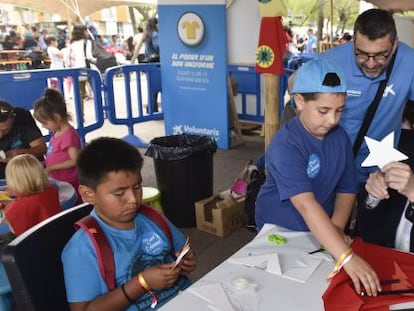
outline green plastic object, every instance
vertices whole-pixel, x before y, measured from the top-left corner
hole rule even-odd
[[[275,234],[272,234],[268,235],[268,241],[273,244],[279,245],[283,245],[286,244],[286,238],[280,235]]]

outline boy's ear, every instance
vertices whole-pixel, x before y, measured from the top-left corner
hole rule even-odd
[[[87,186],[83,185],[79,185],[78,190],[78,191],[82,198],[84,202],[90,203],[91,204],[95,204],[95,193],[93,189]]]
[[[295,102],[297,111],[302,111],[303,109],[303,108],[305,101],[302,95],[295,93],[293,97]]]

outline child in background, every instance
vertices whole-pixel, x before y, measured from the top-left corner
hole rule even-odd
[[[48,36],[45,41],[47,46],[47,53],[49,58],[51,62],[50,67],[50,69],[63,69],[64,67],[63,59],[64,57],[64,53],[60,51],[57,47],[58,46],[58,42],[57,38],[53,36]],[[57,89],[58,87],[58,80],[55,78],[51,78],[50,81],[50,87]]]
[[[7,186],[7,191],[17,197],[6,205],[4,212],[5,218],[12,232],[17,236],[38,223],[62,211],[59,201],[58,190],[49,183],[48,177],[41,163],[33,155],[27,154],[14,156],[7,164],[5,173]]]
[[[66,40],[65,41],[65,47],[61,49],[61,53],[62,52],[64,56],[63,57],[64,68],[69,68],[73,67],[71,63],[70,54],[70,40],[68,39]],[[72,85],[73,85],[71,76],[67,76],[69,77],[65,77],[64,81],[65,83],[65,88],[64,95],[68,94],[65,99],[72,99]]]
[[[343,231],[355,203],[357,194],[359,189],[351,144],[345,131],[338,125],[345,103],[346,89],[345,80],[339,68],[329,62],[315,59],[306,63],[297,70],[292,91],[297,108],[298,114],[283,126],[271,141],[265,155],[267,173],[266,180],[260,190],[256,203],[256,222],[259,229],[266,223],[276,224],[280,230],[311,231],[319,241],[337,260],[333,274],[343,267],[352,280],[357,293],[361,293],[362,285],[369,295],[376,295],[381,289],[378,277],[369,264],[351,250],[348,244],[350,240]]]
[[[63,96],[57,91],[53,89],[46,89],[44,96],[37,100],[34,106],[34,116],[42,125],[45,128],[53,133],[49,142],[48,149],[45,158],[46,171],[50,177],[56,180],[69,182],[77,190],[79,185],[76,164],[76,160],[81,148],[81,143],[79,135],[69,122],[70,116],[67,112],[66,105]]]
[[[156,309],[173,297],[179,292],[190,285],[187,275],[195,269],[196,259],[191,249],[177,266],[174,265],[175,258],[186,243],[186,237],[174,226],[168,222],[172,233],[173,245],[170,244],[165,232],[155,223],[140,212],[142,200],[142,172],[143,158],[137,149],[120,139],[104,137],[92,141],[81,152],[77,161],[80,183],[79,191],[85,201],[95,205],[91,215],[95,218],[107,238],[114,255],[116,289],[109,291],[100,271],[93,244],[85,230],[78,230],[63,249],[62,258],[67,296],[71,310],[153,310],[150,306],[156,300]]]

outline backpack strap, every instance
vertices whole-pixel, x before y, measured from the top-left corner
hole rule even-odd
[[[89,215],[81,219],[75,223],[75,228],[77,229],[81,228],[87,233],[91,240],[93,244],[97,258],[98,263],[101,274],[102,275],[109,290],[110,291],[115,289],[115,265],[114,260],[113,253],[106,236],[97,222],[93,216]]]
[[[90,215],[88,215],[76,222],[74,227],[77,229],[81,228],[87,233],[93,244],[97,258],[99,269],[104,279],[109,291],[115,290],[115,266],[113,252],[105,234],[98,223],[95,218]],[[141,213],[146,217],[153,222],[165,233],[170,245],[171,253],[174,254],[174,248],[172,232],[168,222],[162,214],[150,206],[145,205],[141,205],[139,211]]]

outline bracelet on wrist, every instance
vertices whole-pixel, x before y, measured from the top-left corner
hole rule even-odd
[[[353,255],[352,250],[352,248],[348,247],[341,255],[335,265],[333,270],[328,277],[328,279],[330,279],[340,271],[343,266],[351,260]]]
[[[147,292],[151,290],[150,286],[149,286],[144,277],[141,271],[137,276],[138,280],[138,284],[146,291],[147,291]]]
[[[145,279],[142,272],[141,272],[137,275],[138,285],[142,288],[143,288],[145,292],[149,293],[152,297],[152,299],[151,308],[155,308],[156,304],[157,306],[158,300],[156,294],[153,292],[148,284]]]
[[[130,304],[134,304],[134,302],[127,293],[125,289],[125,283],[124,283],[122,284],[121,285],[121,289],[125,297],[128,301]]]

